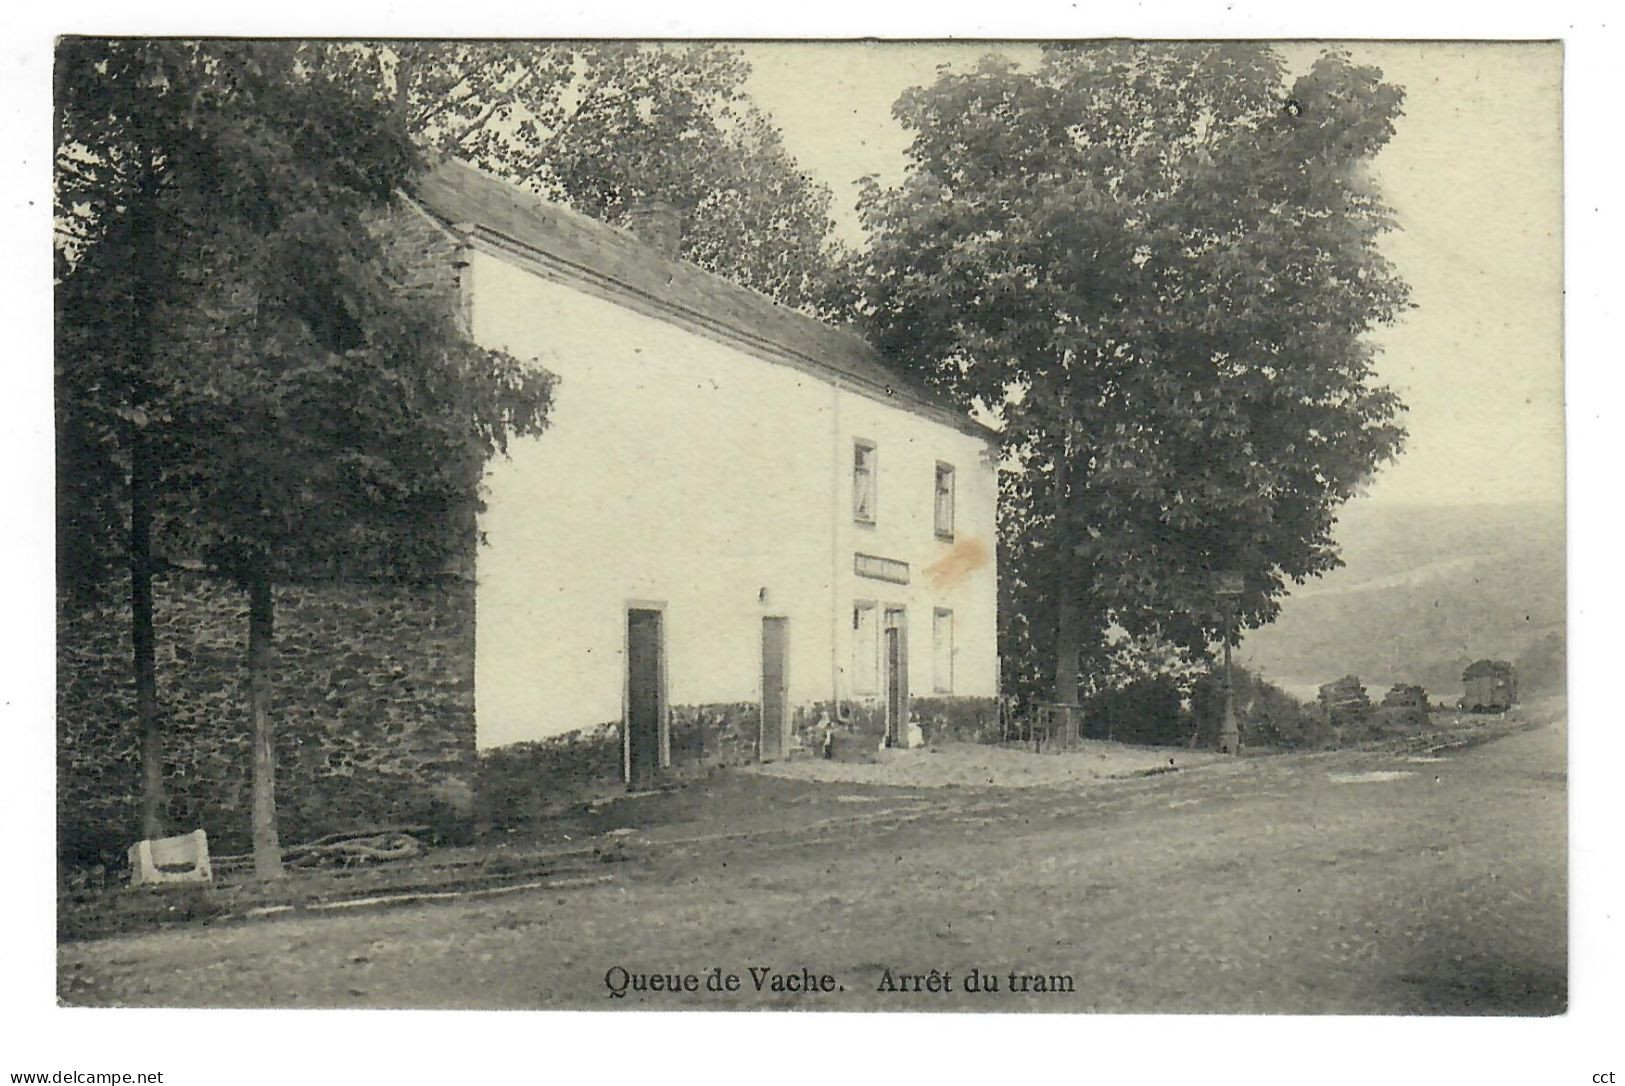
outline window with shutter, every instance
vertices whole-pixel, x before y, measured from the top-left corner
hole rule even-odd
[[[853,476],[853,514],[856,521],[873,525],[876,516],[877,492],[876,466],[877,460],[876,447],[871,443],[859,440],[854,443]]]
[[[937,536],[946,539],[952,539],[954,532],[955,473],[954,466],[938,461],[935,474],[934,516],[935,532]]]

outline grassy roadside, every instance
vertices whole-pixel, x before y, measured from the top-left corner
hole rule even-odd
[[[1560,702],[1548,701],[1499,717],[1447,716],[1422,733],[1388,738],[1336,753],[1247,750],[1239,760],[1204,752],[1093,741],[1067,754],[1034,754],[1023,750],[955,744],[930,752],[900,752],[882,763],[850,765],[804,762],[715,772],[675,790],[590,803],[521,832],[386,865],[292,871],[278,884],[257,883],[229,872],[211,886],[155,890],[117,886],[61,888],[58,897],[58,940],[73,942],[177,926],[204,926],[366,907],[385,907],[544,888],[564,890],[587,886],[644,864],[654,854],[690,853],[759,840],[767,847],[835,846],[844,835],[867,829],[895,829],[929,819],[986,825],[1007,817],[1027,791],[1064,795],[1055,810],[1085,811],[1116,802],[1138,803],[1178,778],[1217,773],[1222,777],[1269,760],[1285,763],[1366,752],[1422,755],[1465,749],[1547,723],[1562,711]]]

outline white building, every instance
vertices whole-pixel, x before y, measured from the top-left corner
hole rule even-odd
[[[411,203],[456,249],[465,312],[478,342],[538,361],[559,376],[550,428],[492,466],[477,569],[475,696],[478,744],[482,749],[614,725],[626,778],[635,782],[673,761],[673,724],[699,711],[757,758],[777,759],[820,713],[905,741],[911,704],[951,717],[953,706],[988,705],[997,691],[995,529],[996,449],[986,428],[939,405],[893,373],[866,342],[667,255],[675,249],[675,221],[656,207],[633,234],[544,202],[463,164],[445,163],[424,180]]]

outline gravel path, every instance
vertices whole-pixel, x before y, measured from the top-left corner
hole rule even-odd
[[[1221,757],[1208,752],[1133,746],[1112,742],[1084,740],[1075,751],[1042,755],[1020,748],[954,743],[927,748],[877,751],[875,763],[806,759],[749,767],[745,772],[787,779],[920,788],[961,787],[1023,788],[1050,787],[1210,764]]]

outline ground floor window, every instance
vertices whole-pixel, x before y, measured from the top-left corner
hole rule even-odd
[[[853,632],[851,670],[851,687],[853,695],[871,695],[878,692],[878,675],[879,629],[877,605],[874,600],[854,602],[853,613]]]
[[[953,693],[953,663],[954,649],[953,612],[949,609],[937,608],[933,613],[933,682],[935,693]]]

